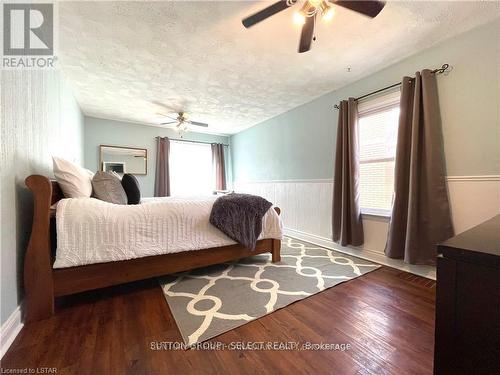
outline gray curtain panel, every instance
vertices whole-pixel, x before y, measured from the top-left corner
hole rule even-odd
[[[360,210],[359,199],[359,148],[357,124],[358,120],[357,102],[353,97],[346,101],[341,101],[339,108],[339,112],[336,149],[335,154],[334,188],[333,197],[333,210],[332,214],[333,236],[333,240],[339,243],[343,246],[350,245],[358,246],[363,244],[364,240],[363,228]]]
[[[215,175],[216,189],[219,190],[226,190],[226,178],[225,167],[224,148],[224,144],[214,143],[211,146],[213,167]]]
[[[159,197],[170,196],[170,185],[169,164],[170,142],[168,137],[156,137],[157,150],[156,163],[155,183],[154,194],[155,197]]]
[[[388,238],[385,252],[388,257],[400,259],[412,264],[435,264],[437,249],[436,245],[454,235],[453,231],[445,175],[444,155],[436,77],[430,70],[424,70],[421,74],[417,71],[415,79],[404,77],[402,82],[399,125],[395,166],[395,194]]]

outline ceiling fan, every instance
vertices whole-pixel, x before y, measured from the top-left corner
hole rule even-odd
[[[168,115],[163,115],[166,117],[174,121],[170,121],[164,122],[159,124],[162,125],[176,124],[176,129],[180,132],[178,133],[183,133],[188,131],[188,125],[192,125],[204,127],[208,127],[209,125],[205,123],[193,121],[188,119],[188,115],[184,112],[178,112],[177,117],[173,117]]]
[[[298,51],[300,53],[308,51],[311,47],[312,42],[315,38],[314,32],[316,20],[316,16],[320,14],[323,20],[328,21],[332,19],[334,14],[334,7],[331,5],[337,5],[349,9],[367,16],[373,18],[377,16],[385,6],[385,1],[380,1],[348,0],[350,1],[338,0],[281,0],[242,20],[243,25],[248,28],[298,3],[303,3],[302,7],[294,13],[293,19],[295,23],[303,25],[301,35]]]

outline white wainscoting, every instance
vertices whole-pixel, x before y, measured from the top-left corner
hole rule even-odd
[[[315,180],[275,180],[269,181],[235,182],[234,187],[236,192],[243,192],[261,195],[281,208],[285,231],[288,235],[320,245],[355,254],[377,262],[382,263],[433,278],[435,272],[426,268],[420,269],[410,269],[402,263],[396,263],[384,256],[384,251],[388,228],[388,220],[367,215],[363,217],[365,237],[365,245],[360,249],[343,248],[331,242],[331,215],[333,188],[333,181],[328,179],[317,179]],[[451,176],[447,177],[453,220],[456,234],[462,232],[500,213],[500,176],[493,175],[489,176]]]
[[[500,213],[500,175],[491,175],[487,176],[448,176],[448,182],[449,194],[453,220],[455,231],[457,234],[471,228]]]
[[[254,194],[262,196],[281,208],[283,221],[287,229],[295,230],[323,237],[331,237],[331,223],[330,219],[331,215],[333,184],[332,180],[291,180],[287,181],[263,181],[240,184],[235,182],[235,191]]]

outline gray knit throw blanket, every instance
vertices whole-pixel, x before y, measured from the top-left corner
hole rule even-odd
[[[253,195],[232,193],[220,197],[215,201],[211,211],[209,222],[228,236],[228,237],[249,249],[255,249],[257,240],[262,230],[262,218],[273,204],[261,197]]]

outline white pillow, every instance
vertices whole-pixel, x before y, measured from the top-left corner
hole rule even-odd
[[[63,193],[66,198],[71,198],[90,197],[92,193],[92,186],[91,181],[93,176],[92,172],[64,159],[56,157],[53,157],[53,168],[55,177]]]

